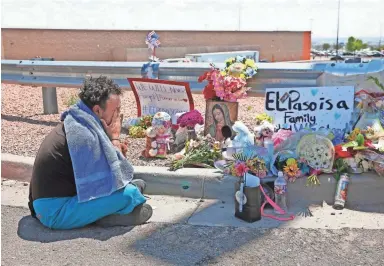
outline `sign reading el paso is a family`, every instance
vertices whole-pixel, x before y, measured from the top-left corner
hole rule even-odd
[[[138,117],[149,115],[153,115],[159,112],[166,112],[172,117],[179,113],[187,112],[194,109],[194,104],[190,88],[188,82],[179,82],[164,80],[141,78],[129,78],[128,80],[136,99],[138,113]]]
[[[282,128],[291,130],[295,132],[303,128],[310,128],[317,130],[321,128],[340,129],[344,130],[350,127],[351,116],[354,108],[354,86],[336,86],[334,87],[311,87],[289,88],[266,88],[265,112],[273,118],[274,124],[278,129]]]

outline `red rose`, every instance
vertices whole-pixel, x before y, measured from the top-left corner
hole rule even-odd
[[[210,83],[206,85],[203,91],[204,98],[207,100],[212,99],[215,97],[216,97],[216,93],[214,89],[214,85],[210,82]]]
[[[338,158],[348,158],[354,156],[349,152],[351,151],[344,151],[342,145],[340,144],[341,145],[336,145],[335,148],[335,157]]]

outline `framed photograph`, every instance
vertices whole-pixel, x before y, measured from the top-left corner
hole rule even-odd
[[[238,117],[238,103],[236,102],[206,101],[205,124],[205,129],[204,131],[205,135],[209,134],[213,137],[218,141],[223,141],[224,139],[223,135],[221,130],[223,126],[229,126],[231,129],[233,124],[237,121]]]

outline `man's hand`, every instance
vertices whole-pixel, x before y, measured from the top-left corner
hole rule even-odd
[[[119,118],[119,114],[117,110],[114,113],[110,124],[107,124],[105,120],[103,119],[101,119],[102,124],[108,136],[111,140],[118,140],[120,136],[122,120],[122,114]]]

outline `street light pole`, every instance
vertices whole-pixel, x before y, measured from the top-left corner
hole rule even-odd
[[[339,45],[339,30],[340,14],[340,0],[338,0],[338,11],[337,26],[337,32],[336,47],[336,59],[338,55]]]
[[[381,45],[382,31],[382,25],[380,22],[380,32],[379,45],[379,49],[378,49],[381,53],[380,48],[381,50]]]

